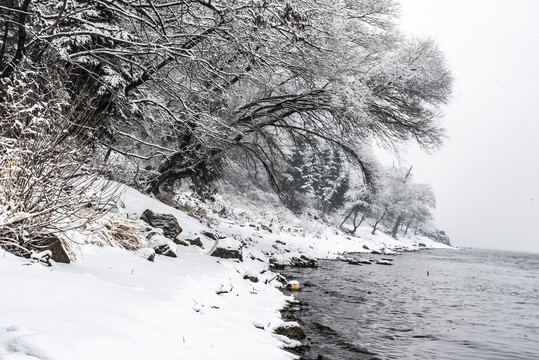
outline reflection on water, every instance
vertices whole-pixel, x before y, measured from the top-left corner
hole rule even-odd
[[[485,250],[431,250],[394,256],[394,266],[367,265],[361,266],[335,261],[320,261],[319,269],[287,269],[285,275],[307,284],[296,296],[303,304],[298,315],[314,346],[304,355],[306,359],[316,359],[320,353],[327,359],[342,360],[355,359],[539,359],[539,255]],[[365,257],[377,257],[369,255],[357,255]]]

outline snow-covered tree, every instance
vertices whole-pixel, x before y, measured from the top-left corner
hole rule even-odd
[[[435,206],[435,196],[429,185],[414,183],[411,172],[412,168],[405,170],[391,167],[387,169],[381,179],[380,189],[375,195],[372,208],[372,212],[374,220],[373,233],[376,231],[378,225],[384,220],[390,228],[392,236],[396,237],[398,231],[403,223],[407,223],[408,228],[413,220],[417,224],[424,223],[432,217],[431,211]]]
[[[340,224],[340,228],[352,234],[354,234],[366,219],[372,216],[372,210],[375,194],[371,189],[363,185],[359,188],[356,188],[353,190],[354,194],[353,198],[348,200],[350,205],[346,215],[344,219]],[[347,229],[344,226],[347,221],[349,221],[353,227],[352,231]]]
[[[72,130],[72,108],[64,86],[62,74],[47,74],[49,68],[27,68],[23,71],[14,71],[13,77],[1,79],[4,97],[0,103],[0,246],[19,255],[28,256],[33,251],[50,244],[51,239],[64,242],[64,248],[69,249],[69,240],[65,235],[70,229],[84,227],[86,223],[103,215],[115,196],[116,186],[100,177],[101,165],[92,163],[93,151],[89,140]],[[35,81],[45,74],[50,76],[46,82]],[[53,78],[58,81],[50,82]]]
[[[443,132],[436,120],[438,107],[449,98],[451,79],[440,53],[431,41],[407,41],[395,30],[396,4],[391,0],[341,0],[330,2],[319,0],[265,1],[237,0],[185,0],[170,2],[154,0],[91,1],[13,0],[0,8],[10,20],[1,24],[3,33],[0,63],[2,78],[12,78],[16,70],[38,63],[69,70],[66,93],[73,98],[73,129],[89,129],[87,135],[95,145],[123,155],[140,163],[148,189],[156,193],[162,185],[187,177],[202,185],[214,179],[231,155],[251,158],[268,172],[269,181],[276,185],[278,164],[286,162],[287,148],[302,139],[309,143],[322,142],[339,149],[350,165],[363,171],[367,182],[371,181],[371,171],[358,144],[374,136],[389,144],[413,138],[424,146],[437,145]]]

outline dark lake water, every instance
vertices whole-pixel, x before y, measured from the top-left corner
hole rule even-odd
[[[282,274],[307,285],[294,296],[303,303],[300,309],[284,315],[298,316],[308,337],[313,345],[304,355],[305,359],[317,359],[320,353],[324,359],[345,360],[360,359],[539,359],[539,254],[466,249],[462,250],[427,250],[393,257],[394,266],[374,265],[359,266],[337,261],[320,261],[318,269],[288,269]],[[384,257],[388,256],[357,255],[356,258]]]

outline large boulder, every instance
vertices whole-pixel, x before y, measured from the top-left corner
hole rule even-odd
[[[224,239],[218,239],[210,251],[210,255],[216,257],[227,259],[237,259],[243,262],[242,250],[242,246],[241,242],[235,239],[231,238],[226,238]]]
[[[142,220],[151,226],[155,228],[159,228],[163,230],[164,236],[170,239],[174,239],[183,231],[178,222],[175,216],[170,214],[164,214],[156,213],[151,210],[147,209],[143,213],[140,218]]]

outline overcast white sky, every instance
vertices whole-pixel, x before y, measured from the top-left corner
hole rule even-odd
[[[448,232],[454,245],[539,252],[539,0],[400,0],[402,13],[401,24],[406,33],[434,38],[445,53],[455,78],[453,101],[445,110],[444,122],[450,138],[443,149],[431,157],[412,149],[406,156],[406,163],[414,166],[415,181],[431,183],[437,196],[438,206],[436,212],[437,224]]]

